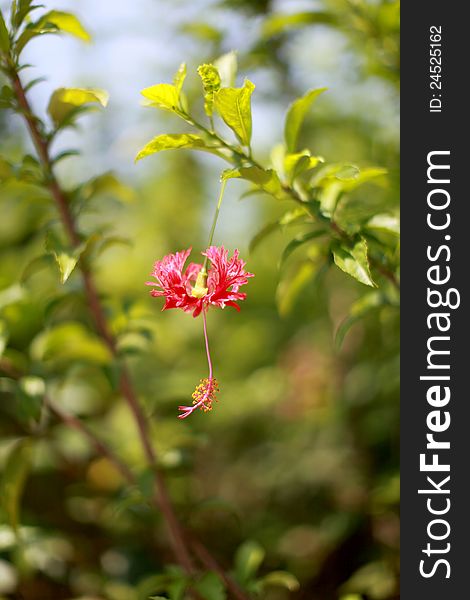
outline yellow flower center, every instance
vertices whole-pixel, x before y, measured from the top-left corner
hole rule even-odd
[[[207,273],[205,269],[201,269],[197,277],[196,282],[191,292],[191,296],[198,298],[202,298],[206,295],[208,291],[207,284]]]

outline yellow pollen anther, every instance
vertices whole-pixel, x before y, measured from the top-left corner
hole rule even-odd
[[[193,405],[200,404],[199,408],[205,412],[212,410],[212,402],[217,401],[217,395],[219,391],[218,383],[215,378],[210,379],[204,377],[198,385],[192,395],[193,401]]]
[[[192,290],[191,293],[192,296],[198,298],[202,298],[206,295],[208,291],[207,284],[207,273],[204,268],[198,273],[195,285]]]

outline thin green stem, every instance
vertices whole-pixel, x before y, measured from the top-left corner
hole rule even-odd
[[[212,131],[196,120],[192,116],[185,114],[183,118],[189,123],[216,141],[222,146],[230,151],[233,155],[237,157],[239,161],[242,160],[247,162],[251,165],[263,169],[262,165],[254,159],[251,153],[247,154],[240,148],[238,148],[228,142],[220,136],[214,131]],[[228,161],[233,163],[234,161]]]
[[[215,213],[208,240],[208,248],[212,245],[213,238],[218,218],[219,213],[225,190],[227,182],[225,178],[221,183],[221,187],[218,199]]]
[[[208,239],[207,247],[209,248],[212,244],[214,234],[223,198],[227,182],[227,179],[222,180],[222,181],[219,195],[213,220]],[[206,270],[208,259],[206,255],[203,265],[203,270]]]

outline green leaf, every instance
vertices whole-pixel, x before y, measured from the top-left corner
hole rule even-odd
[[[255,576],[265,557],[265,551],[256,541],[248,540],[241,545],[236,551],[234,563],[235,573],[238,581],[242,584],[246,583]]]
[[[161,83],[146,88],[141,91],[141,94],[149,101],[147,105],[173,112],[180,112],[180,94],[179,89],[175,84]],[[179,86],[182,80],[178,84]]]
[[[25,86],[24,84],[24,89],[25,93],[32,89],[32,88],[40,83],[47,81],[48,80],[44,77],[39,77],[29,81]]]
[[[280,266],[282,266],[289,256],[299,247],[311,240],[321,236],[325,234],[325,231],[322,229],[318,229],[320,230],[305,232],[307,233],[300,234],[293,239],[289,243],[285,248],[282,254],[280,261]]]
[[[290,183],[291,183],[300,175],[305,172],[314,168],[325,161],[321,156],[311,156],[309,150],[303,150],[302,152],[286,154],[284,158],[284,170]]]
[[[70,13],[61,11],[52,10],[41,18],[37,27],[45,26],[51,24],[60,32],[68,33],[86,42],[90,41],[91,37],[76,16]]]
[[[167,587],[167,589],[170,600],[183,600],[184,593],[188,585],[186,579],[181,579],[171,582]]]
[[[70,255],[63,252],[55,255],[56,260],[60,270],[61,279],[61,283],[64,284],[68,279],[72,273],[79,259],[79,257],[75,255]]]
[[[223,583],[217,574],[210,572],[203,575],[201,579],[194,584],[194,587],[204,600],[225,600],[227,597]]]
[[[216,67],[211,64],[204,64],[198,67],[197,71],[202,81],[204,93],[204,107],[206,114],[211,118],[213,114],[214,94],[220,89],[221,83],[221,79]]]
[[[14,95],[11,87],[7,85],[3,85],[0,92],[0,108],[14,108]]]
[[[366,225],[367,229],[379,230],[396,235],[400,235],[400,221],[398,217],[394,215],[386,214],[377,214],[367,221]]]
[[[327,88],[311,89],[303,96],[292,103],[289,108],[286,117],[284,133],[287,149],[289,153],[295,152],[299,133],[301,126],[306,115],[312,104],[319,95],[324,92]]]
[[[319,196],[322,214],[329,217],[334,213],[337,221],[341,223],[345,229],[350,230],[353,225],[376,213],[381,208],[373,198],[358,199],[351,197],[343,197],[347,193],[353,191],[363,184],[371,182],[383,185],[386,181],[384,176],[388,173],[384,168],[373,167],[360,169],[355,165],[345,164],[327,165],[319,170],[311,177],[310,185],[319,189]]]
[[[173,84],[177,92],[178,96],[179,97],[182,91],[183,84],[186,78],[187,72],[186,64],[182,63],[175,74],[173,80]]]
[[[314,187],[323,187],[332,180],[341,181],[350,181],[356,179],[360,172],[360,168],[355,165],[341,163],[339,164],[331,164],[323,166],[315,172],[310,180],[310,184]]]
[[[364,184],[374,180],[378,183],[384,182],[384,178],[387,174],[387,170],[379,167],[371,167],[359,169],[356,167],[350,166],[358,171],[352,176],[346,176],[341,173],[336,173],[336,178],[343,181],[343,190],[349,192]]]
[[[282,215],[278,221],[281,226],[289,225],[297,221],[302,217],[309,215],[309,214],[306,208],[301,207],[297,208],[288,211]]]
[[[17,532],[19,521],[19,508],[21,496],[32,464],[32,444],[30,439],[23,439],[16,443],[8,456],[3,472],[0,484],[0,499],[9,522],[12,528]]]
[[[372,287],[377,287],[371,276],[369,265],[367,242],[362,238],[352,245],[340,244],[335,245],[332,250],[335,264],[346,273],[350,275],[359,282]]]
[[[360,169],[356,165],[348,164],[340,164],[342,165],[333,166],[333,170],[331,174],[337,179],[346,182],[355,181],[358,177],[360,173]]]
[[[284,571],[273,571],[261,579],[260,582],[263,588],[270,586],[283,587],[287,589],[292,592],[297,591],[300,587],[299,581],[297,579],[294,575],[288,572]]]
[[[361,171],[357,166],[348,164],[330,164],[319,169],[312,177],[310,181],[311,186],[319,189],[317,195],[319,199],[322,214],[330,218],[335,211],[339,199],[342,193],[346,190],[348,185],[355,182]]]
[[[235,51],[231,51],[219,57],[219,58],[214,61],[214,65],[218,71],[220,76],[221,82],[222,87],[233,87],[235,83],[238,65],[237,64],[237,55]]]
[[[65,159],[70,157],[79,156],[80,152],[76,150],[70,149],[69,150],[65,150],[59,153],[51,158],[51,162],[55,165],[59,163],[61,161]]]
[[[379,182],[383,181],[383,176],[386,172],[384,169],[375,167],[371,168],[359,169],[356,165],[346,164],[332,164],[319,169],[311,178],[310,183],[313,187],[318,188],[321,208],[322,213],[326,216],[330,216],[335,213],[337,205],[343,215],[342,221],[355,220],[352,213],[361,213],[368,210],[366,206],[368,203],[362,200],[353,204],[357,204],[357,209],[350,207],[351,199],[338,205],[338,201],[343,194],[354,190],[361,185],[370,181],[375,180]]]
[[[349,314],[341,323],[338,328],[335,335],[335,345],[338,350],[340,348],[347,333],[354,324],[368,314],[375,311],[385,305],[387,302],[382,293],[378,291],[374,291],[366,294],[353,303],[350,309]]]
[[[278,198],[283,197],[284,194],[281,183],[275,171],[271,169],[266,170],[255,166],[251,167],[242,167],[234,169],[228,169],[223,171],[221,178],[222,181],[234,178],[241,178],[249,181],[261,188],[264,191]]]
[[[160,598],[160,596],[151,596],[151,594],[166,592],[169,586],[174,579],[174,576],[168,573],[160,574],[147,576],[138,583],[137,590],[137,594],[138,600],[147,600],[151,597]]]
[[[214,147],[208,146],[203,138],[195,134],[162,134],[154,138],[139,151],[135,159],[136,162],[150,155],[161,151],[185,148],[188,149],[193,149],[213,153],[218,155],[218,149]]]
[[[7,54],[10,48],[10,41],[9,34],[1,9],[0,12],[0,50]]]
[[[59,267],[61,278],[61,283],[64,284],[68,279],[81,259],[88,260],[92,257],[95,259],[107,249],[115,245],[121,245],[132,246],[131,240],[122,236],[112,235],[106,236],[99,231],[92,234],[78,246],[72,249],[64,248],[59,245],[54,249],[49,244],[50,252],[54,257]]]
[[[335,213],[336,208],[338,204],[338,201],[344,189],[341,181],[335,179],[331,179],[327,182],[325,182],[318,196],[321,213],[330,219]]]
[[[110,363],[112,359],[111,352],[102,340],[85,328],[82,324],[75,322],[65,322],[43,331],[33,340],[31,347],[31,354],[33,359],[47,362],[55,362],[59,365],[65,363],[81,361],[102,365]]]
[[[251,95],[256,86],[250,81],[246,79],[243,88],[235,88],[231,87],[219,89],[214,95],[214,105],[218,113],[227,125],[233,130],[241,144],[246,146],[250,145],[252,130],[251,103]]]
[[[271,169],[265,170],[255,166],[251,167],[242,167],[238,169],[241,177],[250,181],[269,191],[274,192],[278,191],[280,188],[280,183],[275,171]]]
[[[262,33],[263,37],[268,38],[278,35],[284,32],[285,30],[313,24],[325,24],[329,25],[334,23],[335,19],[331,13],[323,12],[315,12],[312,11],[289,14],[274,14],[265,20],[262,29]]]
[[[67,118],[72,113],[78,109],[90,104],[98,104],[104,107],[107,105],[109,96],[107,92],[101,89],[85,88],[59,88],[53,92],[48,105],[48,112],[56,126],[62,124]]]
[[[86,242],[73,249],[64,247],[60,242],[60,240],[50,230],[46,238],[46,251],[53,255],[59,268],[60,274],[60,278],[62,285],[66,282],[74,270],[80,258],[86,247]]]
[[[33,0],[19,0],[17,4],[17,8],[12,17],[12,21],[14,25],[18,28],[22,23],[27,15],[34,10],[41,7],[40,5],[32,5]]]
[[[20,54],[28,42],[35,37],[44,34],[67,33],[83,41],[87,42],[91,41],[91,37],[76,16],[70,13],[52,10],[41,17],[38,21],[28,24],[18,39],[15,47],[17,54]]]

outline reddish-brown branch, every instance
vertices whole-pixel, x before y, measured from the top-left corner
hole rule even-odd
[[[135,419],[146,458],[155,473],[155,484],[160,508],[165,517],[170,536],[170,541],[176,558],[183,568],[189,573],[193,572],[193,564],[179,523],[171,505],[164,480],[158,470],[156,455],[150,440],[149,430],[146,419],[133,388],[126,366],[121,364],[120,389]],[[18,74],[14,71],[11,75],[12,86],[20,109],[26,122],[45,174],[46,184],[57,207],[63,224],[72,245],[77,246],[81,241],[66,196],[54,175],[47,141],[40,131],[37,118],[33,114]],[[91,274],[86,264],[80,260],[80,267],[89,309],[94,318],[96,329],[111,351],[113,355],[117,358],[115,341],[108,328],[103,307],[101,302]]]
[[[191,546],[195,554],[199,559],[205,568],[214,572],[222,579],[226,586],[231,592],[234,599],[239,600],[249,600],[249,598],[241,588],[240,588],[235,580],[227,574],[208,551],[205,546],[195,539],[191,538]]]
[[[62,410],[53,403],[49,398],[45,397],[44,402],[48,409],[53,414],[66,425],[80,432],[90,443],[97,453],[108,459],[114,466],[128,483],[135,484],[136,480],[133,473],[124,462],[119,459],[110,448],[96,437],[80,419]]]
[[[39,131],[37,120],[32,112],[23,87],[17,73],[13,72],[11,76],[12,87],[14,92],[20,109],[26,122],[33,142],[45,172],[47,180],[47,185],[56,203],[62,221],[68,235],[73,245],[78,245],[80,240],[73,221],[72,215],[68,207],[67,200],[52,172],[52,167],[49,155],[48,144]]]

